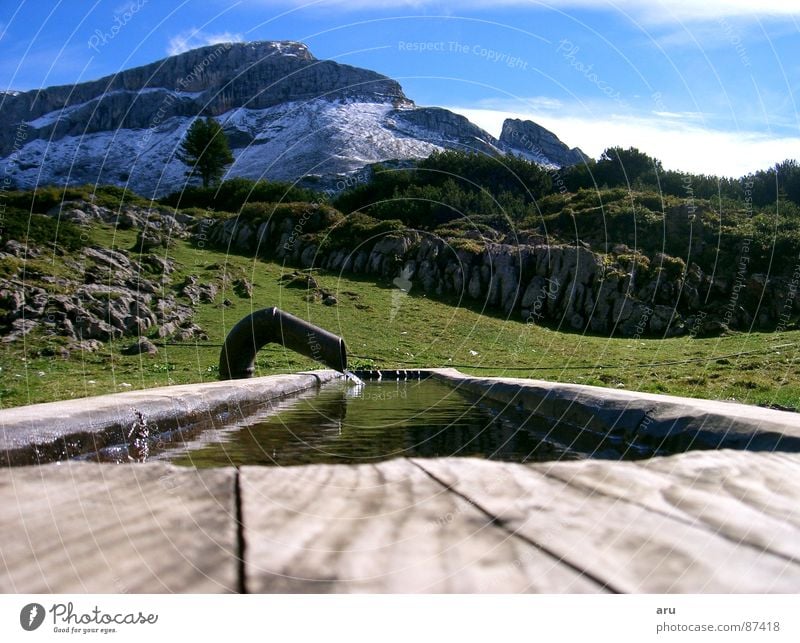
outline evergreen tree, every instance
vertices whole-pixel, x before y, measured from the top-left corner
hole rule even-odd
[[[662,163],[633,147],[626,149],[619,147],[613,147],[605,150],[601,156],[595,167],[595,177],[598,185],[618,186],[631,187],[638,183],[642,184],[657,185],[657,176],[663,172]]]
[[[233,157],[226,138],[220,125],[211,116],[204,119],[196,119],[190,127],[181,145],[178,158],[190,168],[187,172],[187,177],[200,176],[204,187],[208,187],[211,183],[219,181],[222,177],[225,166],[233,162]]]

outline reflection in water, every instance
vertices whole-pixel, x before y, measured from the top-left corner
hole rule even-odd
[[[303,396],[283,411],[252,416],[233,426],[205,435],[203,441],[157,455],[176,464],[200,467],[239,465],[288,465],[314,463],[353,463],[374,462],[395,457],[421,457],[470,456],[520,462],[590,457],[625,458],[624,448],[607,437],[567,427],[560,428],[512,409],[472,398],[449,386],[430,379],[419,381],[382,381],[354,386],[348,382],[338,381],[325,386],[316,394]]]

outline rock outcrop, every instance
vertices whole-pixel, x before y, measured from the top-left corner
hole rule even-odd
[[[505,151],[538,163],[551,164],[558,166],[567,166],[579,164],[588,156],[578,148],[570,148],[564,143],[552,132],[530,120],[506,119],[503,125],[499,141]]]
[[[28,274],[0,278],[0,330],[3,344],[12,342],[36,330],[47,336],[62,338],[68,348],[95,351],[104,342],[125,337],[141,337],[147,334],[162,338],[173,337],[181,341],[206,337],[205,331],[193,322],[194,309],[178,300],[169,287],[169,275],[174,269],[174,261],[151,253],[135,254],[140,259],[131,259],[131,253],[94,246],[83,248],[79,256],[62,260],[70,276],[43,275],[38,279]],[[120,213],[86,203],[68,203],[50,213],[77,222],[91,221],[118,222],[122,216],[145,229],[177,237],[185,237],[188,233],[186,226],[168,213],[128,206]],[[216,286],[200,284],[198,288],[198,301],[216,296]],[[0,255],[19,255],[16,241],[9,240]],[[24,248],[27,258],[40,253],[33,244]],[[184,286],[184,295],[190,304],[194,302]],[[150,352],[149,344],[143,343],[144,352]]]
[[[532,324],[542,324],[567,330],[628,337],[720,334],[728,329],[774,329],[776,325],[794,323],[800,308],[789,278],[750,274],[740,284],[714,279],[694,263],[686,267],[682,260],[659,254],[651,258],[629,254],[630,250],[622,245],[619,254],[599,254],[586,247],[537,243],[502,242],[445,239],[415,230],[386,233],[359,245],[357,250],[321,243],[313,233],[288,242],[298,221],[289,217],[261,222],[207,221],[201,226],[211,243],[223,248],[273,258],[290,265],[375,277],[405,284],[433,296],[446,296]],[[294,275],[286,284],[312,288],[302,275]],[[749,310],[760,310],[756,320]]]

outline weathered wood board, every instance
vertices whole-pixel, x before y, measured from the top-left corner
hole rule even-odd
[[[727,451],[700,451],[637,462],[588,461],[523,465],[471,459],[399,459],[371,465],[231,468],[198,471],[157,463],[122,465],[75,463],[0,470],[0,591],[5,592],[411,592],[655,592],[730,593],[800,592],[800,455]]]
[[[800,562],[797,557],[800,533],[796,503],[792,509],[786,499],[776,500],[784,488],[800,483],[800,460],[798,456],[717,451],[704,451],[634,463],[598,461],[528,465],[491,463],[479,460],[415,460],[433,476],[492,515],[506,527],[619,592],[763,593],[800,591]],[[724,490],[726,483],[739,491],[738,497]],[[773,498],[781,509],[764,510]],[[748,487],[756,489],[750,502]]]
[[[239,589],[234,468],[199,471],[162,464],[132,465],[104,465],[88,463],[67,463],[63,464],[0,470],[0,591],[23,593],[90,593],[234,592]]]
[[[599,585],[493,523],[491,518],[440,485],[408,460],[399,459],[374,465],[273,468],[244,467],[240,475],[245,533],[246,589],[252,592],[560,592],[603,592]]]

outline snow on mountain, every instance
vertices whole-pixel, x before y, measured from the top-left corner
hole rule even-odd
[[[404,95],[398,83],[371,71],[315,59],[301,42],[264,42],[215,45],[198,49],[91,83],[0,96],[0,117],[13,125],[0,133],[0,170],[14,185],[27,188],[44,184],[108,183],[127,186],[142,195],[159,196],[184,186],[186,167],[174,157],[189,126],[198,115],[213,115],[223,126],[235,157],[227,176],[295,180],[308,175],[330,176],[355,171],[370,163],[393,159],[420,159],[440,149],[470,150],[493,154],[526,153],[545,165],[561,165],[581,159],[549,132],[532,123],[512,126],[499,141],[461,116],[440,108],[418,107]]]
[[[424,158],[441,146],[393,132],[390,116],[395,109],[391,104],[317,100],[302,103],[290,103],[265,110],[254,111],[240,108],[221,116],[220,121],[231,139],[250,139],[245,147],[235,150],[235,162],[230,169],[230,174],[252,178],[268,177],[291,179],[306,175],[320,175],[342,173],[357,170],[367,164],[391,158]]]

